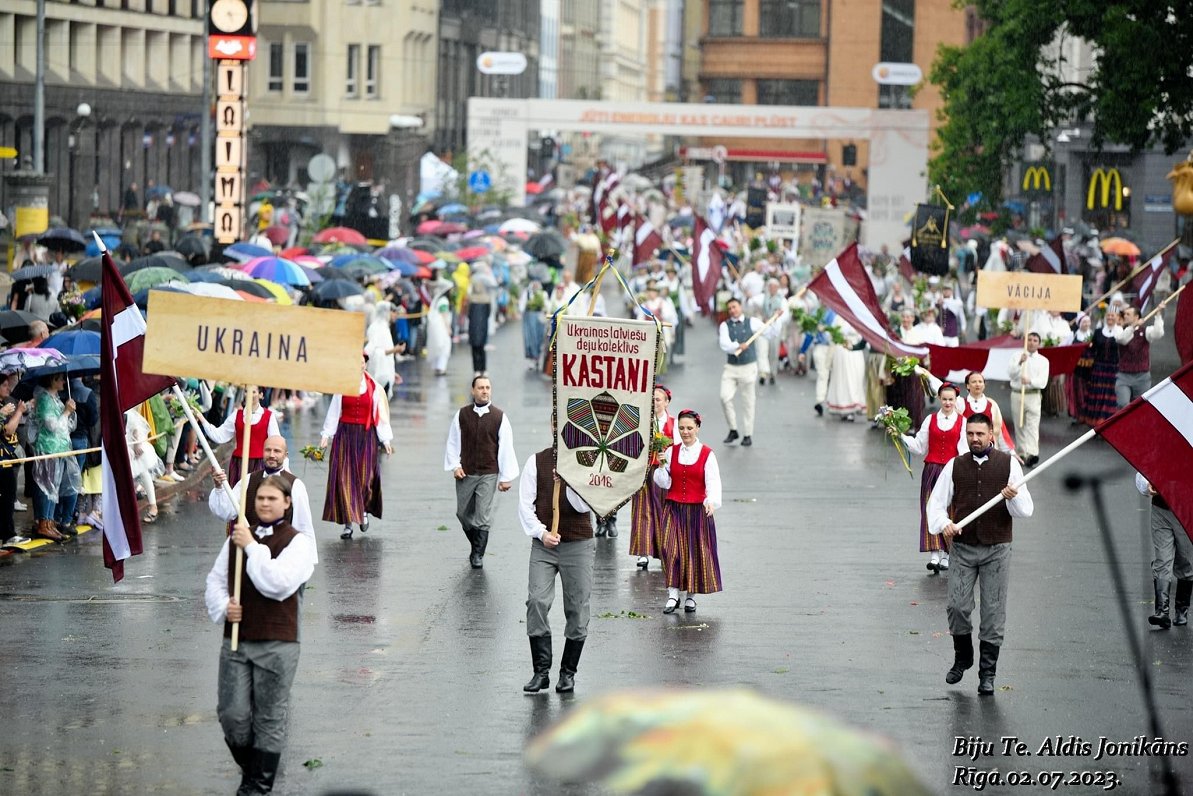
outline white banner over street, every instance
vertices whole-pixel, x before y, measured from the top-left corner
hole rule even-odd
[[[630,499],[642,486],[646,477],[653,426],[653,394],[658,337],[657,327],[651,322],[614,318],[562,316],[558,330],[555,361],[556,459],[559,476],[588,503],[598,516],[606,516]]]

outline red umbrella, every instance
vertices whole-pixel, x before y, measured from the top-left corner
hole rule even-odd
[[[537,182],[526,182],[525,191],[527,194],[536,195],[543,191],[544,187]]]
[[[306,247],[296,246],[281,250],[278,255],[279,256],[288,259],[293,259],[298,256],[309,255],[311,251]]]
[[[467,231],[468,227],[464,224],[434,220],[430,220],[421,223],[416,230],[417,235],[425,235],[446,236],[452,234],[458,234]]]
[[[489,255],[491,253],[489,249],[483,246],[470,246],[455,251],[454,254],[462,260],[472,260]]]
[[[280,226],[272,226],[265,229],[262,233],[276,246],[282,245],[288,241],[290,236],[290,229]]]
[[[343,243],[355,245],[358,244],[367,244],[367,240],[364,235],[354,229],[343,227],[333,227],[322,230],[313,237],[313,242],[320,243]]]
[[[426,266],[420,266],[415,274],[415,278],[426,279],[430,279],[434,276],[432,270]]]

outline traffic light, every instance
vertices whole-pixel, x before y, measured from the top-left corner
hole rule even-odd
[[[854,144],[847,144],[842,147],[842,164],[845,166],[857,166],[857,146]]]

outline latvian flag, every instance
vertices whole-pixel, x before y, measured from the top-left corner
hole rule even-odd
[[[1187,533],[1193,539],[1193,491],[1190,487],[1189,475],[1193,470],[1193,363],[1187,363],[1172,375],[1097,427],[1097,432],[1146,478],[1168,505]]]
[[[702,313],[710,313],[713,309],[717,285],[722,275],[724,256],[724,252],[717,244],[717,235],[702,216],[697,215],[694,222],[692,256],[693,271],[692,278],[692,287],[696,303]]]
[[[142,373],[142,357],[146,324],[129,291],[102,242],[101,396],[102,458],[102,507],[104,522],[103,554],[105,566],[112,570],[114,582],[119,582],[124,576],[123,560],[142,553],[141,530],[135,489],[125,436],[124,413],[156,394],[172,386],[175,381],[166,377],[149,375]]]
[[[633,264],[649,262],[654,258],[656,251],[663,245],[664,240],[649,220],[641,215],[637,220],[634,240],[633,259]]]
[[[1065,273],[1064,265],[1065,261],[1065,256],[1062,237],[1058,234],[1053,240],[1041,247],[1038,253],[1029,257],[1024,266],[1025,270],[1037,273],[1050,274],[1061,274]]]
[[[1146,313],[1153,293],[1159,277],[1166,266],[1168,257],[1177,244],[1176,240],[1150,259],[1135,276],[1132,282],[1132,287],[1138,298],[1136,303],[1142,315]]]

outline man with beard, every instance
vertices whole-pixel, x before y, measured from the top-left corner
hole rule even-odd
[[[981,413],[968,417],[965,432],[969,451],[950,460],[941,472],[928,503],[928,525],[930,532],[942,534],[947,544],[951,544],[951,568],[947,612],[956,658],[945,679],[949,685],[959,683],[965,670],[973,666],[972,621],[975,584],[981,587],[980,655],[978,695],[994,695],[993,684],[1004,634],[1011,551],[1013,517],[1031,517],[1035,508],[1031,495],[1022,484],[1024,476],[1019,464],[1010,454],[994,449],[993,423],[989,416]],[[1006,498],[962,529],[956,523],[998,495]]]

